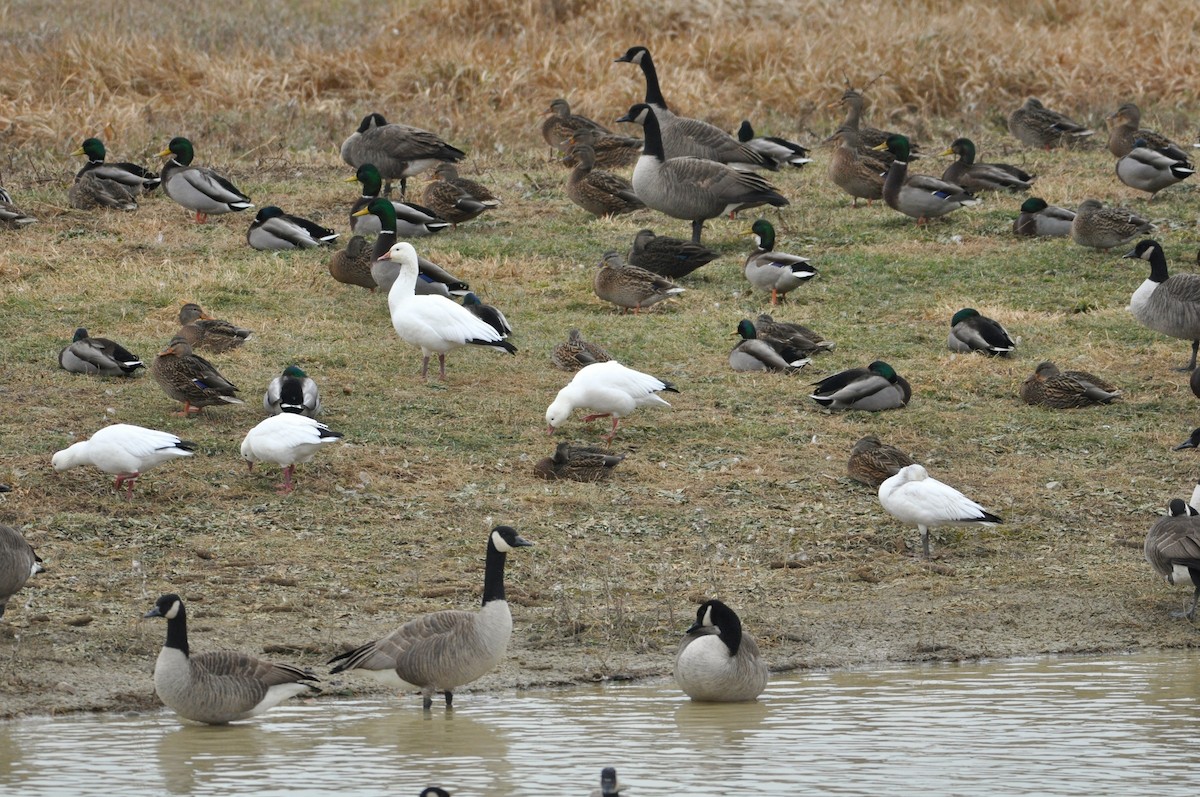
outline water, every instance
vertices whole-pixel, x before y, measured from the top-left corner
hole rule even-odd
[[[613,764],[633,795],[819,794],[1090,795],[1144,793],[1191,795],[1200,781],[1200,666],[1200,654],[1176,652],[1112,658],[1044,658],[993,663],[803,673],[773,678],[759,704],[693,705],[668,682],[485,695],[461,693],[453,713],[421,711],[417,697],[287,703],[260,718],[227,727],[183,726],[169,713],[41,718],[0,723],[0,794],[241,795],[382,794],[415,797],[425,785],[443,784],[456,797],[472,795],[585,795],[598,786],[600,768]]]

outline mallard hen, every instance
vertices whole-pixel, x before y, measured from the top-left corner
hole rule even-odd
[[[1013,136],[1027,146],[1048,149],[1078,141],[1092,135],[1094,131],[1072,120],[1060,113],[1047,108],[1037,98],[1029,97],[1022,106],[1011,112],[1008,118],[1008,129]]]
[[[718,253],[702,245],[687,240],[664,236],[657,236],[651,229],[642,229],[635,236],[628,258],[629,263],[668,278],[675,279],[686,276],[702,266],[718,258]]]
[[[1045,361],[1038,365],[1034,373],[1023,382],[1020,389],[1020,396],[1025,403],[1055,408],[1076,408],[1111,403],[1119,398],[1120,392],[1116,387],[1086,371],[1060,371],[1053,362]]]
[[[635,313],[673,296],[681,294],[685,289],[658,275],[638,267],[626,264],[616,251],[605,252],[593,282],[594,292],[602,300],[613,303],[624,310],[632,309]]]
[[[183,409],[175,414],[186,417],[193,413],[199,413],[204,407],[227,404],[244,404],[241,399],[235,398],[238,388],[224,377],[209,361],[193,353],[192,348],[182,337],[176,337],[156,357],[151,369],[154,379],[168,396],[184,404]]]

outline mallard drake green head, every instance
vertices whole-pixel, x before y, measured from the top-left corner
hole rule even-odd
[[[748,256],[743,269],[747,279],[754,288],[770,292],[772,305],[777,304],[780,297],[785,295],[816,275],[817,271],[807,258],[775,250],[775,231],[773,225],[765,219],[757,219],[747,234],[755,239],[756,247]]]
[[[175,137],[170,140],[166,149],[157,154],[162,158],[168,158],[183,166],[188,166],[193,162],[195,153],[193,144],[190,140],[184,137]]]
[[[1071,233],[1071,225],[1076,215],[1075,211],[1060,207],[1048,205],[1044,199],[1032,196],[1021,204],[1019,216],[1014,221],[1013,230],[1018,235],[1033,237],[1039,236],[1052,237],[1069,237]]]
[[[1195,174],[1195,169],[1189,160],[1173,157],[1151,146],[1144,138],[1139,137],[1134,140],[1133,146],[1127,154],[1116,161],[1116,173],[1120,181],[1130,187],[1150,194],[1150,200],[1154,199],[1159,191],[1182,181]]]
[[[954,314],[950,322],[950,331],[947,343],[949,349],[962,353],[978,351],[989,355],[1008,356],[1015,348],[1015,343],[1001,324],[983,315],[973,308],[963,308]]]
[[[957,160],[943,172],[942,179],[972,192],[1005,190],[1014,191],[1022,191],[1029,190],[1034,176],[1015,166],[1008,164],[976,162],[976,146],[969,138],[957,138],[941,155],[958,155]]]
[[[897,374],[892,366],[885,362],[876,360],[864,368],[850,369],[827,377],[814,384],[816,390],[809,396],[821,406],[831,409],[850,409],[877,411],[905,407],[911,398],[911,388],[908,382]]]
[[[873,150],[889,152],[896,160],[907,163],[911,156],[911,147],[908,137],[898,134],[891,134],[881,143],[872,147]]]
[[[162,170],[161,177],[164,192],[180,205],[195,212],[197,222],[204,222],[209,214],[222,214],[254,207],[249,198],[226,178],[211,169],[192,166],[194,151],[192,143],[185,137],[174,137],[169,143],[167,149],[159,153],[160,157],[168,159]]]
[[[741,338],[730,353],[728,359],[730,365],[735,371],[744,372],[762,371],[788,373],[797,373],[811,362],[803,353],[770,339],[760,337],[753,323],[748,319],[743,319],[739,323],[734,334]]]
[[[78,156],[85,155],[90,161],[99,162],[103,162],[106,157],[106,148],[101,140],[93,137],[84,140],[78,149],[71,154]]]
[[[883,197],[888,206],[897,211],[916,219],[918,224],[924,224],[931,218],[940,217],[964,206],[977,204],[978,200],[968,191],[956,184],[926,175],[908,173],[908,162],[911,152],[908,139],[901,135],[892,135],[876,149],[887,149],[894,157],[884,182]]]

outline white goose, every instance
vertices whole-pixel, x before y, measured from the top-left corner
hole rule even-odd
[[[917,463],[900,469],[896,474],[883,481],[878,490],[879,499],[885,510],[903,522],[916,525],[920,531],[924,559],[930,558],[929,528],[947,525],[978,525],[989,526],[1003,522],[1001,518],[992,514],[954,488],[929,476],[925,468]]]
[[[191,456],[196,445],[169,433],[129,424],[114,424],[98,430],[89,440],[78,442],[52,456],[52,465],[57,472],[89,464],[105,473],[116,475],[114,489],[119,490],[124,482],[126,486],[126,500],[131,498],[135,481],[144,471],[175,458]]]
[[[423,354],[422,379],[426,380],[430,357],[436,353],[439,361],[441,379],[446,380],[445,353],[468,344],[484,346],[516,355],[516,347],[506,341],[497,330],[454,301],[440,295],[415,295],[415,288],[418,271],[417,253],[412,245],[406,242],[398,242],[379,259],[400,263],[399,273],[388,294],[388,301],[393,325],[400,338],[421,348]]]
[[[546,411],[549,435],[567,419],[575,408],[585,408],[595,411],[584,418],[586,423],[602,417],[612,417],[612,432],[604,438],[610,445],[615,436],[619,419],[628,415],[640,406],[672,406],[656,394],[661,391],[679,392],[671,383],[627,367],[614,360],[605,362],[590,364],[579,370],[568,384],[561,389]]]
[[[292,412],[283,412],[265,419],[248,432],[241,445],[241,453],[251,471],[254,463],[262,461],[274,463],[283,468],[284,480],[277,488],[282,494],[293,491],[292,476],[296,465],[310,461],[321,448],[329,444],[340,442],[342,434],[309,417]]]

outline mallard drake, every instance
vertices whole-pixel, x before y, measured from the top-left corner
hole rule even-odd
[[[37,222],[36,218],[23,211],[15,205],[9,193],[4,189],[0,187],[0,222],[12,227],[18,228]]]
[[[136,164],[125,162],[112,163],[106,162],[106,147],[99,138],[87,138],[72,154],[76,156],[86,156],[89,162],[76,173],[76,180],[88,173],[95,174],[103,179],[117,182],[135,190],[135,194],[150,192],[161,183],[159,175]]]
[[[612,417],[611,433],[603,437],[610,446],[615,436],[619,420],[642,406],[672,406],[657,394],[661,392],[680,392],[672,383],[627,367],[614,360],[587,365],[578,371],[569,383],[560,390],[546,411],[547,433],[551,434],[569,418],[575,408],[584,408],[594,411],[583,418],[586,423],[602,417]]]
[[[390,182],[395,179],[401,180],[401,195],[406,197],[407,179],[435,166],[439,162],[457,162],[466,158],[466,153],[450,145],[433,133],[422,129],[394,123],[389,124],[380,113],[370,113],[364,117],[357,130],[344,141],[340,150],[343,160],[356,169],[366,163],[374,164],[386,182],[383,193],[390,194]]]
[[[340,442],[343,435],[308,416],[288,411],[269,417],[258,424],[247,433],[240,447],[241,454],[250,470],[256,462],[269,462],[282,467],[284,481],[276,487],[282,495],[294,490],[292,478],[296,465],[309,462],[321,448],[327,445]]]
[[[119,344],[109,339],[100,337],[90,337],[86,328],[80,327],[75,332],[71,343],[60,351],[58,359],[60,366],[69,372],[105,376],[133,376],[138,368],[144,368],[143,362],[137,357]]]
[[[888,152],[888,157],[895,155],[881,146],[892,136],[901,135],[895,132],[862,125],[861,118],[865,103],[865,99],[862,93],[854,88],[848,87],[839,99],[828,106],[830,108],[844,107],[846,115],[839,129],[854,132],[861,147],[870,150]],[[910,149],[913,154],[918,153],[920,148],[910,143]]]
[[[1087,199],[1079,205],[1071,225],[1070,238],[1079,245],[1106,250],[1125,244],[1138,235],[1152,232],[1155,228],[1152,223],[1124,208],[1104,207],[1100,201],[1093,199]]]
[[[643,125],[645,132],[645,146],[633,172],[633,187],[637,195],[648,207],[672,217],[692,221],[692,241],[699,244],[704,220],[764,204],[780,207],[790,204],[771,184],[756,174],[736,169],[722,163],[697,157],[666,157],[655,109],[647,104],[637,104],[620,121],[635,121]]]
[[[737,134],[739,142],[775,161],[777,168],[787,165],[797,168],[801,168],[813,160],[807,157],[809,149],[793,142],[776,136],[757,136],[749,120],[743,120],[740,125]]]
[[[967,353],[978,351],[990,355],[1008,356],[1014,350],[1016,345],[1003,326],[994,320],[984,316],[973,308],[963,308],[954,314],[950,322],[950,331],[947,343],[949,349],[956,352]]]
[[[221,353],[243,345],[254,333],[250,330],[239,327],[228,321],[216,319],[209,315],[196,303],[186,303],[181,308],[179,314],[179,322],[186,330],[181,329],[181,334],[193,348],[202,348]]]
[[[86,172],[77,176],[68,191],[68,199],[71,206],[83,210],[90,210],[96,208],[108,208],[130,212],[138,210],[137,194],[141,191],[112,180],[108,180],[93,172]]]
[[[504,575],[507,553],[532,545],[509,526],[500,525],[489,533],[486,551],[482,606],[478,611],[447,610],[421,615],[408,621],[387,635],[333,658],[328,664],[335,664],[330,673],[358,670],[393,687],[421,690],[424,710],[431,709],[433,693],[444,691],[446,709],[452,708],[453,689],[476,680],[494,669],[504,657],[512,629],[512,615],[505,598]]]
[[[702,266],[719,257],[718,253],[702,245],[685,240],[666,236],[657,236],[651,229],[642,229],[635,236],[628,258],[629,263],[668,278],[674,279],[686,276]]]
[[[677,651],[673,674],[677,686],[694,701],[713,702],[752,702],[765,690],[768,678],[768,668],[753,637],[745,631],[737,614],[720,600],[707,600],[698,607],[695,621],[687,631]]]
[[[14,595],[21,590],[30,577],[44,571],[43,561],[21,533],[10,526],[0,524],[0,619],[4,616],[7,605]]]
[[[642,46],[634,46],[614,62],[636,63],[642,69],[646,83],[645,105],[653,107],[659,128],[664,160],[686,156],[749,168],[767,168],[773,170],[778,168],[774,160],[735,140],[725,131],[699,119],[677,116],[670,110],[661,92],[654,63],[648,50]],[[616,121],[638,121],[632,111],[629,115]]]
[[[386,295],[395,281],[398,270],[396,264],[383,256],[389,253],[397,240],[397,231],[395,209],[391,201],[378,197],[357,212],[358,216],[372,214],[379,219],[381,228],[372,248],[371,261],[371,275],[379,290]],[[419,295],[437,294],[447,298],[453,293],[464,293],[469,290],[469,285],[439,266],[424,258],[418,257],[419,274],[415,291]]]
[[[354,176],[346,178],[346,182],[360,182],[362,194],[352,207],[350,213],[351,232],[362,235],[377,235],[381,228],[381,221],[373,214],[358,215],[359,211],[367,207],[373,199],[379,198],[383,182],[379,170],[372,164],[368,163],[359,166]],[[451,226],[450,221],[442,217],[433,209],[412,203],[391,200],[396,218],[396,234],[408,238],[435,234]]]
[[[183,409],[175,414],[186,417],[193,413],[199,413],[204,407],[225,404],[244,404],[234,394],[238,392],[237,387],[223,376],[209,361],[193,353],[191,345],[183,338],[175,337],[156,357],[151,369],[155,380],[169,397],[184,404]]]
[[[1003,522],[1001,518],[985,510],[983,506],[968,498],[956,489],[930,476],[921,464],[911,464],[902,468],[879,485],[878,497],[884,509],[903,523],[917,525],[920,532],[923,558],[930,559],[929,529],[945,525],[989,527]]]
[[[322,410],[318,387],[315,381],[295,364],[286,367],[282,373],[270,382],[264,394],[263,401],[264,410],[273,415],[284,413],[298,414],[313,418]]]
[[[617,465],[623,461],[625,454],[614,455],[598,448],[582,446],[573,446],[566,442],[559,442],[553,456],[540,459],[533,467],[534,474],[546,480],[570,480],[580,482],[594,482],[608,479]]]
[[[1150,263],[1150,274],[1133,293],[1128,308],[1132,315],[1145,327],[1172,337],[1190,341],[1192,345],[1191,360],[1182,370],[1195,371],[1197,363],[1197,353],[1200,348],[1200,274],[1188,273],[1169,275],[1167,263],[1162,247],[1158,242],[1148,239],[1142,241],[1123,257],[1142,259]]]
[[[1020,389],[1020,396],[1025,403],[1056,408],[1076,408],[1110,403],[1120,397],[1120,391],[1108,382],[1088,372],[1082,371],[1060,371],[1053,362],[1045,361],[1037,366],[1035,373],[1025,380]]]
[[[513,330],[502,311],[495,307],[484,303],[472,292],[468,292],[463,296],[462,305],[476,317],[488,324],[502,336],[506,338],[512,334]]]
[[[768,339],[780,345],[790,347],[806,356],[817,353],[834,350],[837,344],[833,341],[828,340],[818,333],[803,325],[789,322],[775,321],[771,315],[762,312],[754,322],[759,338]]]
[[[52,467],[59,472],[86,465],[94,467],[104,473],[116,476],[114,490],[119,491],[124,483],[127,500],[131,498],[136,479],[144,472],[158,465],[178,458],[191,456],[197,446],[170,433],[128,424],[112,424],[97,431],[87,440],[78,442],[52,455]]]
[[[1004,190],[1018,192],[1030,190],[1034,176],[1015,166],[1009,164],[977,162],[975,144],[969,139],[960,137],[941,153],[942,156],[956,155],[957,159],[943,172],[942,180],[958,185],[971,192]]]
[[[1172,499],[1169,504],[1167,516],[1158,519],[1148,531],[1144,545],[1144,555],[1146,560],[1158,574],[1164,577],[1169,584],[1191,584],[1194,588],[1192,600],[1187,612],[1177,613],[1191,621],[1194,617],[1200,596],[1200,519],[1182,499]]]
[[[626,310],[632,309],[635,313],[673,296],[681,294],[685,289],[654,273],[638,267],[626,264],[616,251],[605,252],[593,281],[594,292],[600,299],[614,304]]]
[[[194,147],[188,139],[176,136],[158,156],[168,159],[161,170],[161,183],[164,193],[185,208],[195,212],[197,222],[205,222],[208,216],[245,210],[254,206],[246,195],[234,186],[229,180],[212,169],[191,165],[194,158]]]
[[[729,354],[728,360],[732,370],[740,372],[779,372],[791,374],[799,372],[811,362],[800,352],[787,346],[777,345],[772,340],[760,339],[753,323],[746,318],[739,322],[735,335],[742,337]]]
[[[332,255],[328,264],[329,273],[335,280],[344,284],[360,286],[374,292],[376,288],[376,283],[372,275],[372,267],[371,248],[366,238],[361,235],[353,235],[344,249],[339,250]]]
[[[833,134],[829,140],[834,146],[827,171],[830,180],[853,198],[853,207],[857,207],[857,198],[867,199],[868,207],[875,200],[881,199],[888,165],[870,156],[863,154],[857,132],[843,127]],[[872,150],[871,155],[877,154]]]
[[[247,242],[254,249],[264,251],[279,251],[312,248],[320,246],[331,246],[339,235],[332,230],[325,228],[308,219],[285,213],[280,207],[269,205],[259,210],[247,233]]]
[[[1139,140],[1143,142],[1142,146],[1153,150],[1174,160],[1190,164],[1187,152],[1177,144],[1158,132],[1140,127],[1140,109],[1134,103],[1125,103],[1105,119],[1110,132],[1107,146],[1111,154],[1118,158],[1126,157],[1137,145]]]
[[[847,464],[847,474],[854,480],[876,489],[888,478],[896,474],[902,468],[915,463],[909,455],[894,446],[883,444],[876,435],[866,435],[857,441],[852,448]]]
[[[608,218],[645,208],[645,204],[637,196],[631,183],[624,178],[607,171],[595,170],[595,153],[590,145],[576,144],[571,148],[576,164],[567,181],[566,193],[573,202],[596,217]]]
[[[577,157],[570,151],[576,144],[586,144],[592,147],[595,155],[595,167],[606,169],[627,167],[635,164],[644,147],[644,141],[641,139],[584,129],[577,132],[565,143],[567,153],[561,161],[567,167],[574,168],[577,164]]]
[[[1131,188],[1149,193],[1151,201],[1163,189],[1182,181],[1193,175],[1196,171],[1190,161],[1177,159],[1146,146],[1144,140],[1139,138],[1130,152],[1116,161],[1116,173],[1120,181]]]
[[[192,652],[189,645],[185,609],[181,598],[173,593],[160,596],[144,618],[163,617],[167,622],[167,635],[154,667],[155,691],[163,703],[184,719],[207,724],[220,725],[262,714],[290,697],[321,692],[312,674],[293,666],[273,663],[236,651]]]
[[[1021,204],[1019,217],[1014,220],[1013,230],[1015,234],[1030,237],[1070,237],[1071,227],[1076,215],[1075,211],[1060,207],[1048,205],[1043,198],[1030,197]]]
[[[884,182],[883,199],[891,208],[916,219],[918,224],[925,224],[929,219],[945,215],[964,206],[978,204],[978,200],[970,192],[955,184],[929,176],[908,173],[908,162],[910,155],[908,141],[904,136],[893,135],[877,148],[886,148],[894,157]]]
[[[552,363],[559,369],[571,372],[577,371],[588,365],[599,362],[606,362],[613,359],[603,347],[583,339],[578,329],[570,329],[568,335],[568,340],[554,346],[551,353]]]
[[[445,356],[448,352],[468,344],[516,354],[516,347],[504,340],[504,336],[465,308],[445,297],[437,295],[416,295],[414,286],[418,280],[418,260],[415,249],[408,242],[398,242],[384,257],[399,264],[398,274],[388,294],[389,308],[393,325],[399,337],[407,343],[420,347],[423,355],[422,380],[426,380],[430,357],[437,353],[441,380],[446,380]]]
[[[569,139],[581,131],[590,130],[603,134],[611,134],[612,130],[585,116],[572,113],[568,100],[556,97],[550,104],[546,112],[548,114],[542,125],[542,137],[553,150],[561,150]]]
[[[1011,112],[1008,118],[1008,129],[1013,136],[1027,146],[1048,149],[1070,143],[1092,135],[1095,132],[1081,125],[1062,114],[1046,108],[1037,98],[1029,97],[1022,106]]]
[[[810,397],[823,407],[831,409],[850,409],[877,411],[906,407],[911,398],[911,388],[908,382],[897,374],[890,365],[882,361],[874,361],[865,368],[854,368],[834,374],[813,384],[815,388]]]
[[[753,224],[749,233],[755,240],[755,248],[747,257],[744,266],[744,275],[755,289],[771,292],[771,305],[777,305],[779,298],[815,276],[817,272],[808,259],[801,256],[775,251],[775,229],[766,219],[758,219]]]

